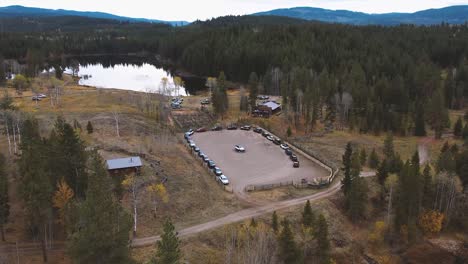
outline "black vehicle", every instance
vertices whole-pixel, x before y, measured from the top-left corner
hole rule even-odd
[[[273,143],[277,145],[283,144],[282,143],[282,141],[278,138],[274,138]]]
[[[300,167],[299,161],[295,161],[294,163],[293,161],[293,167],[295,168],[299,168],[299,165]]]
[[[214,172],[216,176],[219,176],[223,174],[220,168],[216,167],[213,168],[213,172]]]
[[[227,129],[228,130],[237,130],[237,126],[233,124],[232,124],[228,126]]]
[[[200,152],[200,148],[199,147],[195,147],[194,150],[197,154],[198,153]]]
[[[203,99],[200,103],[203,105],[207,105],[211,103],[209,99],[205,98],[207,99]]]
[[[293,154],[291,150],[290,149],[286,149],[285,151],[286,155],[291,156]]]
[[[262,136],[267,137],[270,135],[268,132],[264,131],[262,132]]]
[[[199,153],[198,151],[198,156],[201,157],[205,156],[205,155],[201,150]]]
[[[297,156],[295,154],[291,154],[290,157],[290,158],[293,162],[297,162],[298,160]]]
[[[257,133],[262,133],[263,131],[261,128],[257,127],[256,128],[255,127],[253,131]]]
[[[205,155],[203,157],[203,161],[207,163],[210,161],[209,157]]]
[[[215,165],[214,161],[211,161],[211,160],[207,162],[208,167],[211,169],[215,168],[216,167],[216,163]]]
[[[215,131],[221,131],[223,128],[221,126],[217,125],[218,126],[215,126],[210,130]]]
[[[247,125],[243,126],[239,129],[243,130],[248,131],[251,129],[251,126]]]

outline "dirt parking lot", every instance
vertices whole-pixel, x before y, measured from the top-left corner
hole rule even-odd
[[[296,153],[300,162],[300,168],[293,168],[293,163],[281,148],[261,135],[252,131],[232,130],[223,130],[223,131],[196,133],[192,137],[197,146],[211,159],[212,159],[228,178],[235,192],[242,192],[246,185],[255,184],[270,184],[284,182],[293,180],[298,181],[305,179],[311,180],[314,178],[327,177],[329,172],[312,161]],[[246,153],[238,153],[233,149],[236,144],[242,145],[246,149]]]

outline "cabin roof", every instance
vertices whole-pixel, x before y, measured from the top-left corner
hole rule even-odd
[[[136,157],[130,157],[114,159],[108,160],[106,161],[108,170],[122,169],[140,167],[142,166],[142,163],[140,157],[134,156]]]
[[[281,105],[275,102],[271,101],[264,103],[263,106],[267,106],[268,107],[273,111],[274,111],[281,107]]]

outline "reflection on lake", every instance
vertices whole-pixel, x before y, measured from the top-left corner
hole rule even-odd
[[[105,67],[101,64],[80,65],[78,75],[81,77],[79,83],[81,85],[92,86],[100,88],[112,88],[137,91],[160,93],[162,94],[176,96],[180,95],[183,96],[189,95],[190,87],[180,86],[175,85],[173,78],[169,73],[162,69],[158,68],[150,64],[144,63],[141,65],[121,64],[117,64],[112,67]],[[71,69],[67,69],[66,73],[71,73]],[[167,82],[162,81],[163,78],[167,78]]]

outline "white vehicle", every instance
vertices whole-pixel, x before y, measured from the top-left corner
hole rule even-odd
[[[191,129],[187,132],[185,133],[189,136],[192,136],[194,133],[193,129]]]
[[[238,152],[245,152],[245,148],[239,145],[235,145],[235,150]]]
[[[44,99],[42,98],[46,98],[48,97],[44,94],[37,94],[36,96],[39,98]]]
[[[284,150],[289,149],[289,146],[286,144],[281,144],[280,147]]]
[[[275,139],[270,135],[266,137],[269,141],[273,141]]]
[[[219,177],[218,175],[218,181],[219,181],[224,185],[228,185],[229,183],[229,182],[228,178],[224,175],[220,175]]]

